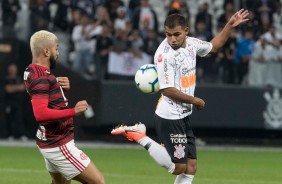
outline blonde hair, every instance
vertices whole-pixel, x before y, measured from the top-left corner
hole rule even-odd
[[[36,32],[31,36],[30,41],[30,46],[32,54],[32,55],[36,56],[37,55],[41,52],[43,48],[49,47],[50,45],[51,44],[58,41],[58,39],[56,35],[50,32],[43,30]]]

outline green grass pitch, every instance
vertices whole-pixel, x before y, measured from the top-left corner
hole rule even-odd
[[[242,151],[202,150],[198,150],[198,172],[192,184],[282,184],[282,160],[281,151]],[[170,175],[166,170],[160,167],[151,159],[146,150],[142,149],[104,148],[86,148],[82,149],[93,161],[103,174],[106,180],[107,184],[173,184],[174,180],[174,176]],[[45,169],[45,165],[42,157],[36,147],[0,147],[0,184],[50,184],[50,177]],[[72,183],[77,184],[74,180]]]

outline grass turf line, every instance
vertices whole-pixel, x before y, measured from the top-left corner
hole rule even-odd
[[[245,151],[236,151],[198,150],[198,172],[192,184],[262,184],[266,183],[271,184],[280,184],[282,180],[281,171],[281,162],[282,164],[281,152],[273,152],[269,151],[265,152]],[[146,150],[140,149],[120,149],[88,148],[82,150],[89,156],[103,174],[108,184],[172,184],[174,181],[174,176],[170,175],[166,170],[160,167],[151,159]],[[37,149],[33,147],[0,147],[0,171],[1,175],[0,180],[0,184],[13,184],[17,183],[26,184],[50,184],[50,177],[45,168],[45,164],[43,158]],[[77,184],[74,180],[72,183]]]

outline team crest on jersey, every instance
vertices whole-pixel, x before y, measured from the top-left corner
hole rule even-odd
[[[170,47],[166,46],[165,45],[164,52],[164,53],[168,53],[170,49]]]
[[[175,146],[174,157],[179,159],[184,158],[185,154],[185,153],[184,149],[187,147],[183,146],[181,145],[183,144],[178,144],[180,145],[175,145],[174,148]]]

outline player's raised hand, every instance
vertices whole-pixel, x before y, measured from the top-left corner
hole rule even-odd
[[[249,20],[248,17],[249,13],[248,10],[240,9],[242,10],[237,11],[230,19],[228,23],[230,25],[233,27],[235,27],[242,23],[247,21]]]
[[[205,107],[205,104],[204,100],[200,99],[202,98],[194,97],[193,104],[196,106],[197,110],[201,110],[202,109]]]
[[[86,111],[88,107],[88,104],[86,100],[84,100],[77,102],[77,103],[74,108],[75,110],[75,112],[76,116],[77,116]]]
[[[68,78],[69,77],[57,77],[57,79],[61,86],[63,90],[68,91],[70,88],[70,82]]]

